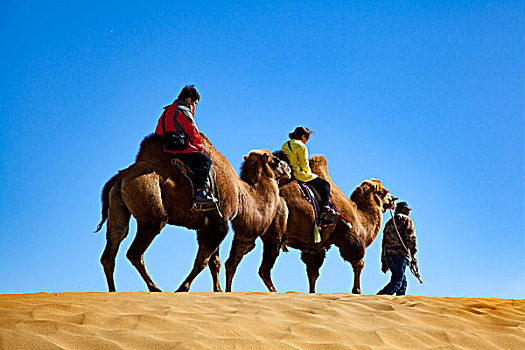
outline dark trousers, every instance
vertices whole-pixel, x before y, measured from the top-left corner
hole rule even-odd
[[[384,294],[393,295],[394,293],[397,295],[405,295],[407,286],[407,282],[405,274],[405,270],[407,265],[407,259],[402,256],[396,256],[388,255],[384,257],[391,272],[391,279],[389,283],[381,290],[376,294]]]
[[[322,206],[326,206],[329,205],[330,193],[330,186],[329,182],[319,177],[316,178],[316,179],[306,182],[309,186],[313,187],[320,197],[320,203],[318,203]]]
[[[170,155],[174,158],[177,158],[184,162],[194,173],[193,181],[194,189],[204,189],[206,182],[211,167],[212,161],[206,154],[199,152],[193,153],[179,153]]]

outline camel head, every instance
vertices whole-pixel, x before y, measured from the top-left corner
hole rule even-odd
[[[395,197],[389,193],[386,195],[383,206],[383,212],[384,212],[389,209],[395,210],[396,205],[395,201],[400,198],[396,197]]]
[[[350,198],[357,205],[358,209],[370,203],[370,200],[377,205],[384,212],[389,209],[395,209],[395,201],[399,199],[390,194],[386,188],[384,188],[380,180],[374,179],[363,181],[361,185],[357,187],[355,191],[352,194]]]
[[[277,181],[284,178],[289,180],[291,177],[291,170],[288,164],[267,150],[252,150],[249,154],[244,156],[244,162],[241,167],[241,173],[240,178],[247,183],[252,185],[258,182],[264,177],[275,179]]]

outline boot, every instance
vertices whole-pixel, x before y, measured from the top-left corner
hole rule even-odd
[[[321,212],[320,217],[322,220],[329,221],[334,221],[338,214],[329,206],[327,205],[325,205],[321,207]]]
[[[204,203],[215,202],[218,200],[211,196],[203,190],[196,190],[194,194],[193,201],[199,203]]]

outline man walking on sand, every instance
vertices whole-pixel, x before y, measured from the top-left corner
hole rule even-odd
[[[409,215],[411,209],[406,202],[399,202],[396,207],[394,219],[390,219],[386,224],[383,232],[382,249],[382,272],[386,274],[389,269],[392,273],[390,282],[376,294],[399,295],[406,295],[407,282],[405,274],[405,270],[410,256],[412,256],[413,261],[417,263],[415,258],[416,248],[416,236],[413,222]]]

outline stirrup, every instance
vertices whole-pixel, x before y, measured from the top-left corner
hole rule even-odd
[[[218,202],[212,201],[208,202],[193,202],[192,208],[193,210],[198,212],[203,211],[210,211],[215,210],[219,211],[219,209],[217,203]]]
[[[192,206],[192,210],[196,212],[198,212],[217,211],[217,213],[222,219],[223,215],[220,210],[217,202],[194,202]]]

